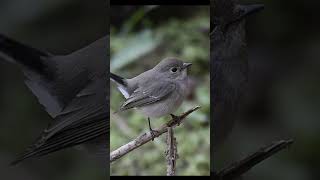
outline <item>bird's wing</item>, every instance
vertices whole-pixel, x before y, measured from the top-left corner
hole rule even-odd
[[[54,91],[51,86],[55,79],[54,80],[56,69],[55,64],[52,60],[53,56],[46,52],[28,46],[0,34],[0,55],[1,59],[9,61],[19,65],[24,73],[26,77],[25,83],[29,88],[36,96],[41,104],[45,107],[49,114],[53,117],[62,109],[62,104],[57,97],[53,95],[52,91]]]
[[[67,105],[74,97],[78,93],[83,89],[90,80],[88,76],[88,71],[84,70],[81,72],[73,73],[73,68],[69,68],[69,75],[65,75],[65,73],[58,73],[61,71],[56,71],[53,80],[48,80],[31,72],[25,72],[27,78],[26,78],[25,82],[28,87],[37,98],[40,104],[44,106],[45,110],[49,113],[51,117],[55,118],[65,109]]]
[[[176,85],[173,83],[165,81],[161,82],[162,81],[155,83],[154,83],[150,85],[141,86],[134,91],[131,95],[123,104],[120,108],[121,112],[122,111],[136,107],[139,107],[154,103],[162,100],[166,97],[172,92],[176,89]]]
[[[77,97],[87,86],[91,81],[96,79],[102,76],[106,76],[108,69],[108,62],[109,56],[108,52],[109,46],[109,36],[104,37],[99,39],[87,46],[68,55],[64,56],[56,56],[51,60],[55,62],[55,78],[53,82],[50,82],[51,87],[49,89],[53,97],[57,97],[62,108],[57,115],[62,111],[68,108],[70,102],[77,98]],[[104,77],[104,83],[108,82],[107,81],[106,77]]]
[[[99,137],[102,136],[107,136],[109,130],[108,121],[109,111],[107,107],[106,94],[107,96],[106,78],[104,77],[91,83],[83,90],[77,96],[67,107],[64,112],[57,116],[57,117],[43,133],[34,145],[33,145],[19,158],[12,163],[15,164],[25,159],[32,157],[38,157],[69,147],[84,143]]]
[[[55,118],[61,113],[80,91],[84,89],[91,79],[96,75],[101,75],[107,71],[108,47],[108,36],[100,39],[94,42],[88,46],[71,54],[63,56],[53,56],[46,52],[38,50],[18,42],[0,34],[0,57],[20,65],[26,77],[25,83],[37,98],[40,104],[42,104],[51,117]]]
[[[41,77],[39,78],[35,75],[31,73],[31,75],[25,73],[27,77],[26,83],[37,97],[39,101],[46,109],[49,114],[54,118],[67,108],[68,104],[74,99],[75,99],[77,94],[81,92],[91,81],[101,76],[106,74],[108,67],[108,55],[107,51],[109,43],[108,42],[108,35],[107,37],[102,38],[83,48],[68,55],[62,56],[55,56],[48,59],[48,61],[52,62],[49,66],[54,73],[52,79],[48,79]]]

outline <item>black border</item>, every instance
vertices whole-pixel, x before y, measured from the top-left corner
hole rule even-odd
[[[110,5],[210,5],[210,0],[110,0]]]

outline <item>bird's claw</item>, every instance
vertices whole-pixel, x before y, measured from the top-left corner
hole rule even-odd
[[[178,122],[177,124],[179,127],[180,124],[179,119],[180,121],[180,117],[173,114],[170,114],[171,118],[172,116],[173,122]]]
[[[150,133],[152,137],[152,141],[154,141],[154,138],[157,136],[154,134],[159,132],[150,128]]]

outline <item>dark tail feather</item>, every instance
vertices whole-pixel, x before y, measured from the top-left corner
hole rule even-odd
[[[18,158],[9,164],[12,166],[14,166],[23,161],[27,159],[39,157],[52,153],[57,151],[84,143],[97,138],[107,136],[108,131],[109,133],[108,124],[109,122],[105,121],[105,119],[101,119],[101,120],[96,122],[93,124],[81,127],[81,126],[75,128],[75,129],[67,131],[68,132],[61,133],[61,135],[53,138],[49,140],[40,146],[36,147],[38,145],[33,145],[34,147],[31,146],[27,151],[27,152],[22,155]]]
[[[18,64],[22,65],[27,68],[38,73],[42,74],[42,71],[45,71],[46,67],[43,60],[50,56],[49,53],[43,52],[33,48],[20,43],[5,36],[1,34],[0,35],[0,54],[2,54],[8,57],[12,60]]]
[[[21,156],[9,164],[12,166],[16,165],[21,162],[27,159],[39,157],[61,150],[67,148],[81,144],[97,138],[104,137],[108,136],[109,128],[109,122],[105,120],[105,115],[97,116],[94,122],[85,123],[60,133],[52,137],[38,146],[37,142],[33,145]]]
[[[111,80],[112,80],[121,85],[126,86],[126,82],[125,79],[119,76],[112,73],[110,73],[110,76]]]

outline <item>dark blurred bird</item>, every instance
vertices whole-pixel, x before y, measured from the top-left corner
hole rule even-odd
[[[246,91],[248,75],[248,65],[246,49],[245,28],[245,20],[247,16],[262,9],[264,5],[239,5],[236,0],[213,0],[211,8],[211,17],[212,21],[211,24],[212,30],[210,36],[211,50],[211,103],[213,123],[213,137],[211,140],[212,150],[215,151],[223,142],[231,131],[233,127],[234,122],[237,118],[237,112],[240,106],[241,99]]]
[[[15,164],[27,158],[42,156],[62,149],[78,145],[83,144],[91,150],[103,155],[107,161],[107,141],[109,129],[109,115],[107,94],[108,94],[107,82],[109,37],[105,37],[96,41],[84,48],[67,55],[56,56],[44,51],[41,51],[25,45],[0,34],[0,58],[4,59],[19,65],[26,78],[25,83],[52,118],[53,120],[33,145],[20,157],[11,164]]]

